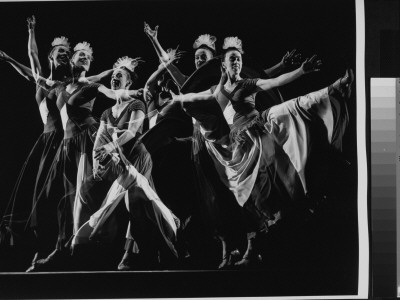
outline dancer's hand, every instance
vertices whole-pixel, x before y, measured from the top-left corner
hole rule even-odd
[[[100,164],[99,160],[94,159],[93,166],[94,166],[92,172],[93,170],[93,176],[96,181],[101,181],[102,179],[102,173],[104,172],[105,168],[104,166]]]
[[[33,30],[35,29],[36,21],[35,17],[33,14],[32,17],[28,17],[27,20],[28,30]]]
[[[169,91],[172,96],[171,102],[173,103],[176,102],[183,102],[183,94],[179,94],[179,95],[176,94],[171,90]]]
[[[143,98],[144,90],[145,89],[141,88],[137,90],[132,90],[130,95],[134,97],[135,98],[141,99]],[[124,99],[122,100],[126,100],[128,99]]]
[[[96,159],[100,161],[101,162],[105,160],[107,156],[111,154],[116,148],[116,146],[114,142],[110,142],[94,150],[94,159]]]
[[[309,60],[308,58],[303,62],[301,67],[305,75],[306,74],[312,72],[320,71],[320,66],[322,65],[322,61],[321,60],[317,60],[316,55],[313,55]]]
[[[145,22],[144,23],[144,31],[149,38],[153,40],[157,39],[158,29],[159,26],[157,25],[154,30],[151,29],[149,25]]]
[[[169,64],[173,62],[179,63],[179,60],[185,52],[183,51],[178,50],[179,45],[176,49],[169,49],[167,50],[167,54],[169,58],[169,61],[167,63]]]
[[[293,49],[290,53],[289,50],[283,57],[281,61],[282,65],[286,68],[294,67],[298,67],[301,63],[301,54],[299,53],[295,53],[297,49]]]
[[[10,58],[5,52],[0,50],[0,61],[8,61]]]

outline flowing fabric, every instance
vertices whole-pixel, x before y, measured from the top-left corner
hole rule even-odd
[[[192,114],[200,123],[202,133],[206,141],[206,145],[221,179],[232,192],[240,205],[250,209],[267,227],[269,221],[274,220],[278,212],[295,199],[300,199],[308,190],[305,172],[311,145],[310,128],[312,119],[316,117],[322,119],[331,143],[334,135],[336,144],[340,144],[342,134],[346,125],[346,117],[347,111],[343,105],[337,105],[338,99],[331,97],[328,88],[279,104],[259,114],[255,109],[256,79],[245,79],[238,83],[237,87],[230,93],[223,88],[217,97],[224,97],[231,102],[236,113],[229,131],[225,128],[229,125],[225,118],[221,121],[222,111],[215,111],[212,116],[205,118],[199,118],[197,114]],[[333,111],[332,107],[342,107]],[[209,130],[214,127],[219,130]],[[303,190],[299,189],[299,182]],[[226,143],[227,138],[231,143]],[[216,119],[218,123],[212,122]],[[217,133],[216,137],[211,135]]]
[[[135,137],[118,149],[118,152],[113,154],[115,160],[111,160],[105,165],[105,169],[101,171],[101,181],[97,181],[97,185],[111,185],[100,208],[90,216],[90,218],[76,233],[72,244],[88,243],[92,240],[106,242],[112,242],[121,224],[114,216],[117,207],[124,202],[129,215],[128,238],[134,238],[137,242],[141,251],[146,252],[151,248],[157,248],[161,245],[154,245],[152,241],[156,237],[159,243],[164,244],[176,257],[177,255],[174,245],[176,234],[175,217],[159,198],[155,191],[151,176],[152,166],[152,160],[144,145]],[[113,116],[110,109],[104,112],[101,119],[106,125],[107,133],[99,139],[106,139],[101,144],[108,142],[106,138],[118,137],[123,131],[128,129],[128,123],[131,113],[135,110],[145,110],[143,103],[136,99],[125,108],[117,118]],[[88,187],[93,186],[89,181],[89,185],[84,185],[80,193],[87,199]],[[141,134],[141,128],[139,128],[137,135]],[[116,131],[120,134],[115,135]]]
[[[42,194],[48,195],[51,200],[57,204],[58,238],[56,247],[60,250],[65,248],[73,235],[74,229],[74,217],[81,208],[76,200],[79,196],[79,188],[82,186],[92,173],[92,154],[94,138],[99,125],[97,121],[92,117],[91,113],[99,84],[78,83],[73,92],[69,93],[64,89],[58,94],[57,103],[57,107],[60,112],[64,137],[58,149],[54,159]]]
[[[6,233],[3,237],[9,236],[1,241],[11,245],[18,244],[26,244],[29,239],[25,239],[29,228],[34,228],[36,235],[35,245],[37,250],[45,245],[45,238],[52,239],[46,235],[51,234],[51,228],[56,227],[56,208],[53,202],[47,197],[41,196],[46,194],[46,182],[50,172],[52,163],[62,139],[62,131],[60,115],[56,106],[56,102],[57,96],[60,91],[60,83],[57,83],[48,90],[38,88],[36,94],[36,99],[44,128],[43,132],[39,137],[24,163],[19,175],[4,215],[1,222],[2,231],[5,229]]]

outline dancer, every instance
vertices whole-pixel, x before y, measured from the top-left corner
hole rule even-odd
[[[59,256],[63,256],[68,253],[68,243],[73,235],[74,227],[76,231],[84,221],[80,222],[74,223],[74,215],[78,215],[82,208],[81,201],[78,200],[81,195],[77,192],[90,175],[92,168],[92,160],[93,136],[98,128],[99,124],[93,117],[91,113],[97,94],[101,92],[111,99],[116,99],[116,92],[107,88],[100,84],[90,82],[85,76],[89,70],[93,56],[93,51],[89,43],[83,42],[77,44],[74,48],[74,52],[71,59],[71,63],[73,67],[73,73],[72,82],[68,83],[65,88],[59,95],[57,101],[57,106],[62,118],[62,124],[64,131],[64,138],[59,148],[55,159],[52,165],[52,170],[47,180],[46,185],[57,179],[62,179],[63,186],[61,200],[57,202],[58,206],[58,221],[59,229],[56,250],[46,258],[35,262],[28,270],[28,272],[46,269],[42,266],[50,266],[55,257]],[[131,91],[131,94],[137,95],[139,91]]]
[[[224,53],[222,65],[224,71],[219,85],[214,92],[208,91],[177,96],[173,99],[182,102],[187,112],[199,122],[208,150],[222,181],[233,193],[237,201],[245,210],[247,218],[248,245],[245,253],[237,265],[246,266],[258,260],[258,249],[256,249],[255,240],[259,233],[268,231],[268,227],[277,222],[295,199],[301,199],[303,195],[308,193],[307,177],[305,173],[310,146],[310,121],[314,118],[320,118],[326,127],[327,141],[334,146],[339,144],[347,123],[347,111],[344,99],[349,97],[353,78],[352,71],[348,71],[345,76],[339,79],[332,85],[319,91],[280,104],[260,113],[255,110],[255,96],[258,91],[262,91],[286,84],[308,73],[318,71],[321,63],[315,56],[304,61],[300,68],[272,79],[241,79],[240,74],[242,67],[242,43],[236,36],[224,40]],[[208,101],[215,99],[221,109],[215,110],[213,117],[204,117],[186,104]],[[223,118],[227,121],[216,130],[210,121]],[[231,103],[234,114],[223,114],[224,110]],[[211,130],[217,133],[212,139],[207,135]]]
[[[238,235],[228,236],[234,227],[241,227],[238,221],[238,207],[231,197],[233,196],[221,181],[205,148],[199,125],[195,121],[193,135],[190,140],[185,141],[191,145],[191,158],[189,162],[192,166],[194,178],[190,184],[191,190],[195,190],[198,199],[194,209],[195,215],[192,219],[196,222],[197,215],[200,215],[201,230],[195,230],[202,233],[211,232],[205,235],[216,235],[221,240],[222,248],[225,249],[226,240],[233,240]],[[198,37],[192,46],[195,50],[194,59],[196,70],[190,77],[182,74],[174,64],[168,64],[167,69],[179,87],[185,89],[186,92],[199,91],[210,88],[218,83],[218,74],[213,75],[212,68],[206,68],[207,64],[211,66],[218,64],[219,60],[216,56],[215,37],[208,34],[203,34]],[[279,63],[264,72],[270,75],[278,74],[296,65],[300,57],[294,50],[285,54]],[[153,31],[145,22],[145,31],[155,48],[160,60],[164,62],[168,62],[168,56],[158,41],[158,25]],[[211,103],[204,102],[199,105],[186,103],[186,106],[191,105],[199,114],[201,110],[204,118],[212,116],[212,112],[216,107]],[[264,94],[265,103],[277,104],[283,102],[278,90],[270,90],[268,94]],[[223,124],[218,125],[218,119],[213,119],[213,128],[209,128],[207,133],[211,139],[218,133],[218,128],[224,128]],[[174,151],[188,147],[181,140],[180,143],[170,143],[175,146]],[[219,264],[219,268],[224,268],[228,259],[225,254],[223,261]],[[254,76],[254,71],[246,69],[248,76]],[[180,159],[189,158],[189,154],[183,154]],[[176,106],[182,108],[179,104],[175,103],[166,107]],[[192,251],[196,252],[199,246],[193,246]],[[194,244],[198,242],[199,238],[192,240]],[[227,112],[232,111],[232,107],[228,107]],[[186,172],[186,179],[190,175]],[[265,108],[270,106],[260,105]]]
[[[142,143],[138,139],[142,131],[142,125],[145,115],[145,105],[141,100],[133,99],[122,102],[121,98],[113,107],[106,110],[102,115],[100,126],[96,139],[94,149],[94,176],[101,179],[101,182],[108,181],[113,183],[102,206],[76,234],[72,244],[87,243],[89,238],[96,241],[106,241],[111,242],[115,232],[116,226],[109,224],[111,216],[121,200],[125,199],[130,218],[129,235],[134,238],[139,248],[140,260],[144,268],[154,268],[157,264],[159,250],[169,249],[170,255],[178,257],[174,245],[177,227],[170,211],[161,201],[155,192],[151,177],[152,162],[151,157]],[[136,61],[125,56],[117,61],[111,82],[112,88],[129,89],[136,65],[131,63]],[[126,270],[126,266],[119,264],[119,270]],[[84,184],[81,194],[85,193],[86,188]],[[127,241],[133,241],[132,237]]]
[[[37,58],[37,48],[34,34],[35,20],[29,17],[28,22],[29,39],[28,44],[28,51],[31,63],[31,68],[36,71],[32,73],[31,69],[21,64],[2,52],[2,59],[8,62],[22,75],[28,80],[37,82],[36,99],[44,126],[43,132],[35,144],[24,164],[15,186],[5,215],[2,220],[2,228],[4,225],[12,236],[21,236],[28,240],[25,234],[28,228],[32,228],[35,237],[33,246],[35,254],[33,261],[40,258],[41,253],[45,252],[48,246],[47,239],[57,233],[53,230],[56,226],[56,208],[48,201],[38,201],[38,196],[44,188],[44,183],[57,150],[62,138],[62,129],[60,116],[55,104],[56,100],[56,91],[57,85],[47,86],[46,81],[43,77],[40,64]],[[53,39],[51,51],[48,56],[50,67],[49,79],[60,83],[67,78],[70,73],[68,64],[70,47],[67,38],[61,37]],[[12,238],[14,243],[22,242]],[[32,198],[31,202],[24,198]]]

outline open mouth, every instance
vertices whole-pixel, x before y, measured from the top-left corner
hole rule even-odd
[[[88,65],[88,61],[89,63],[88,59],[82,58],[83,59],[79,59],[79,62],[83,65]]]
[[[111,82],[112,88],[115,89],[119,89],[121,85],[120,81],[115,79],[114,78]]]
[[[199,67],[203,65],[205,62],[204,61],[200,61],[198,62],[197,63],[198,68]]]

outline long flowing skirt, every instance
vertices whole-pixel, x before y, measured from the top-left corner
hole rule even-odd
[[[87,243],[91,241],[112,242],[113,238],[122,227],[114,225],[119,222],[113,218],[117,207],[121,205],[125,205],[128,212],[130,224],[128,229],[130,234],[138,244],[140,252],[145,253],[159,248],[168,249],[174,256],[178,256],[174,245],[176,238],[176,218],[160,199],[154,189],[151,178],[152,161],[150,156],[143,144],[138,143],[128,155],[129,159],[119,150],[119,154],[120,162],[116,164],[113,160],[106,165],[105,173],[101,177],[109,179],[115,178],[102,204],[100,209],[90,216],[90,220],[80,227],[73,240],[73,244]]]
[[[42,238],[44,236],[57,226],[56,208],[51,201],[41,200],[41,195],[46,193],[46,180],[49,175],[54,158],[63,136],[63,130],[55,130],[42,133],[36,142],[23,165],[16,183],[6,210],[1,222],[2,237],[1,241],[10,245],[25,244],[30,240],[26,235],[30,228],[34,228],[38,237],[42,240],[40,243],[36,238],[34,244],[36,249],[43,242]]]
[[[92,154],[95,135],[99,125],[96,123],[82,130],[80,133],[70,138],[65,138],[62,142],[59,148],[53,163],[51,176],[47,179],[48,188],[53,199],[57,202],[58,230],[58,234],[57,249],[61,250],[66,247],[68,242],[70,241],[77,226],[75,223],[78,219],[74,217],[81,214],[82,206],[80,200],[80,189],[90,177],[92,174]],[[62,183],[62,189],[59,188]]]
[[[333,89],[327,88],[274,106],[260,115],[256,113],[250,119],[246,117],[238,118],[230,129],[229,136],[230,144],[225,143],[227,138],[225,127],[203,122],[213,120],[210,116],[203,119],[199,118],[202,133],[206,140],[206,145],[221,179],[234,195],[238,204],[246,208],[259,222],[258,226],[260,230],[267,230],[269,225],[277,221],[281,216],[280,212],[291,205],[295,200],[305,199],[304,195],[309,192],[309,185],[307,173],[307,167],[310,154],[314,144],[312,129],[317,124],[321,125],[326,133],[325,137],[328,143],[339,148],[347,121],[347,110],[343,100],[335,97]],[[210,132],[214,125],[217,130]],[[212,134],[218,133],[215,137],[211,138]]]

